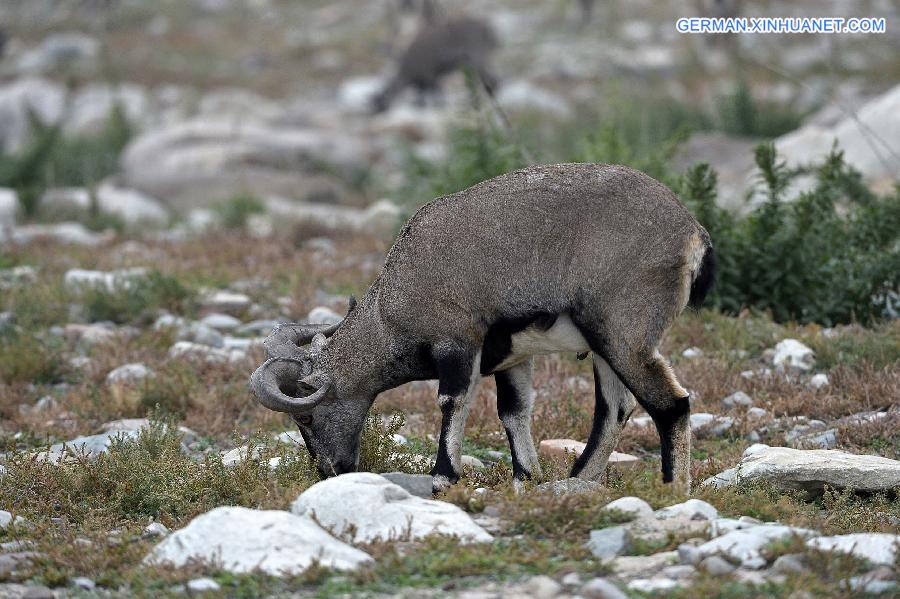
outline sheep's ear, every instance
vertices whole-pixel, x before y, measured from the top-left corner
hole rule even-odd
[[[327,342],[325,335],[321,333],[317,333],[313,338],[311,342],[310,349],[312,353],[317,353],[321,351],[325,346]]]

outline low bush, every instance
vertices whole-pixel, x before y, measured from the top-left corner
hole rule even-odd
[[[223,226],[228,229],[243,229],[246,225],[249,217],[255,214],[261,214],[265,212],[265,206],[259,198],[251,194],[238,194],[223,202],[215,207],[221,219]]]
[[[770,312],[776,321],[818,322],[828,325],[855,321],[869,323],[886,314],[886,302],[895,301],[900,287],[900,244],[896,233],[900,230],[900,191],[879,198],[862,186],[860,174],[844,162],[843,153],[835,147],[822,163],[803,169],[789,169],[779,160],[772,144],[761,144],[756,149],[756,162],[760,172],[762,201],[746,218],[739,218],[716,206],[716,175],[706,164],[697,165],[686,173],[678,187],[681,197],[711,234],[719,265],[716,285],[709,303],[731,314],[749,307]],[[813,175],[814,185],[788,202],[787,191],[800,175]]]
[[[120,153],[134,133],[121,106],[115,105],[112,109],[105,125],[98,133],[73,136],[63,136],[60,124],[44,124],[33,112],[30,116],[31,132],[29,140],[19,152],[11,154],[0,154],[0,186],[16,188],[23,213],[28,217],[33,217],[38,213],[40,196],[47,188],[57,186],[92,186],[116,171]]]
[[[155,311],[162,309],[175,313],[184,313],[191,297],[191,293],[178,278],[155,271],[151,271],[144,276],[134,278],[113,290],[101,288],[91,288],[83,291],[81,297],[84,306],[86,318],[91,322],[108,321],[119,323],[131,323],[143,318],[150,318]]]

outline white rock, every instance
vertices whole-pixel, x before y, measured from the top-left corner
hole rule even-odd
[[[468,466],[475,469],[484,469],[485,467],[484,463],[479,459],[473,456],[465,454],[461,456],[461,466]]]
[[[323,188],[314,186],[321,177],[310,176],[311,167],[324,162],[334,166],[341,173],[349,173],[368,164],[369,149],[365,139],[337,129],[301,128],[283,123],[269,124],[246,111],[238,115],[199,116],[148,129],[130,142],[123,152],[120,162],[123,184],[164,200],[169,206],[182,212],[199,207],[206,208],[250,189],[260,197],[277,196],[288,198],[287,202],[296,202]],[[329,189],[333,192],[336,184],[332,182]],[[338,186],[339,193],[347,189]]]
[[[894,180],[900,166],[900,149],[896,142],[900,136],[900,84],[849,113],[835,125],[809,124],[778,138],[775,143],[780,156],[785,159],[789,167],[820,161],[831,149],[832,143],[836,141],[847,162],[861,171],[866,182],[870,184],[880,184],[887,180]],[[872,131],[877,132],[879,142],[873,146]],[[893,149],[881,147],[877,144],[884,144]]]
[[[221,290],[219,291],[214,291],[206,295],[201,301],[204,307],[211,310],[218,310],[222,312],[234,314],[246,310],[252,302],[251,298],[244,294]]]
[[[91,247],[106,243],[112,239],[114,235],[110,233],[94,233],[80,223],[74,222],[64,222],[52,224],[35,224],[18,227],[9,233],[8,238],[14,243],[24,245],[34,241],[47,239],[58,243]]]
[[[502,87],[497,95],[497,100],[500,105],[510,110],[533,111],[544,113],[560,119],[570,119],[573,114],[572,108],[567,99],[557,94],[542,88],[526,80],[518,80],[507,83]]]
[[[809,371],[815,366],[815,355],[812,349],[795,339],[784,339],[775,346],[772,361],[773,366],[782,371]]]
[[[183,358],[196,359],[213,363],[217,363],[238,362],[245,359],[247,355],[246,352],[240,350],[211,347],[203,344],[186,341],[178,341],[169,349],[169,357],[175,359]]]
[[[320,203],[290,201],[280,197],[268,196],[265,202],[267,210],[278,220],[313,225],[332,230],[361,231],[382,235],[395,231],[402,212],[398,206],[389,200],[380,200],[365,209]]]
[[[767,417],[768,413],[765,409],[757,407],[752,407],[747,410],[747,417],[753,420],[757,420]]]
[[[341,105],[352,111],[364,113],[370,113],[372,109],[372,103],[373,99],[382,89],[385,83],[380,77],[366,76],[349,78],[342,82],[339,87],[337,97]]]
[[[13,522],[13,517],[11,513],[4,510],[0,510],[0,530],[4,530],[8,528]],[[28,524],[28,521],[24,518],[20,516],[15,516],[15,526],[24,526]]]
[[[98,187],[96,191],[97,204],[100,211],[118,217],[127,225],[135,226],[147,224],[158,227],[168,225],[170,218],[168,211],[155,199],[137,190],[119,187],[108,181],[104,181]]]
[[[289,430],[275,435],[275,439],[280,442],[291,445],[296,445],[305,446],[305,442],[301,434],[298,430]]]
[[[211,118],[220,118],[224,117],[239,120],[272,121],[283,117],[286,111],[280,104],[251,91],[240,88],[227,88],[214,90],[207,93],[201,98],[197,111],[200,116]]]
[[[747,568],[756,569],[766,566],[766,561],[761,554],[761,550],[770,543],[796,536],[807,538],[816,534],[809,530],[789,526],[774,524],[762,524],[745,529],[735,530],[700,545],[698,548],[702,556],[721,555],[740,563]]]
[[[752,455],[760,452],[770,447],[769,445],[760,443],[755,443],[745,449],[742,455],[744,457]]]
[[[595,578],[587,583],[580,591],[580,595],[590,599],[627,599],[627,595],[620,590],[612,583],[602,578]]]
[[[307,321],[311,323],[320,324],[334,324],[342,321],[343,317],[339,314],[329,308],[321,306],[319,306],[312,309],[307,316]]]
[[[874,492],[887,491],[900,487],[900,461],[872,455],[857,455],[835,450],[802,450],[783,447],[770,447],[743,458],[738,466],[708,479],[703,483],[723,486],[743,482],[764,482],[779,490],[801,490],[815,494],[823,492],[825,485],[838,489],[850,488],[864,492]]]
[[[107,422],[100,426],[100,431],[104,433],[109,433],[124,432],[137,434],[144,429],[150,427],[152,423],[150,419],[146,418],[126,418]],[[178,426],[177,429],[182,436],[184,445],[188,445],[196,440],[198,436],[196,432],[191,429],[184,426]],[[165,428],[169,425],[162,425]]]
[[[828,537],[818,537],[807,541],[807,546],[817,550],[850,554],[868,561],[877,565],[893,566],[900,549],[900,535],[884,533],[855,533]]]
[[[630,581],[627,585],[627,589],[644,593],[654,593],[660,591],[670,590],[675,588],[681,586],[681,582],[667,578],[659,577],[646,579],[637,579]]]
[[[591,530],[589,539],[585,546],[589,549],[594,556],[606,560],[613,558],[628,551],[631,545],[631,535],[628,529],[623,526],[614,526],[601,529]]]
[[[412,539],[419,539],[434,533],[459,537],[461,542],[481,542],[493,540],[491,536],[458,507],[445,502],[415,497],[399,486],[376,474],[368,473],[351,473],[328,479],[314,485],[295,500],[290,508],[293,513],[313,518],[323,526],[341,537],[352,529],[355,542],[370,542],[380,539],[404,538],[408,532]]]
[[[159,522],[152,522],[144,528],[144,535],[147,537],[162,537],[168,535],[170,531],[166,526]]]
[[[648,517],[653,515],[653,508],[645,501],[638,497],[629,496],[627,497],[622,497],[611,502],[604,506],[603,510],[616,510],[623,513],[632,515],[636,518]]]
[[[749,407],[753,405],[753,400],[749,395],[742,391],[736,391],[722,400],[723,407],[732,408],[739,406]]]
[[[818,389],[829,385],[829,380],[827,375],[823,373],[818,373],[813,375],[808,382],[809,386],[814,389]]]
[[[733,426],[734,422],[733,418],[726,416],[720,416],[712,414],[699,412],[690,415],[690,419],[691,429],[695,431],[695,434],[704,434],[712,436],[721,436]]]
[[[627,422],[630,424],[642,428],[653,426],[653,422],[651,416],[640,416],[632,418]]]
[[[218,592],[221,588],[220,585],[213,579],[205,577],[193,579],[186,584],[187,589],[192,593]]]
[[[211,313],[200,320],[201,324],[216,330],[225,331],[232,331],[242,324],[241,320],[227,314],[219,313]]]
[[[19,206],[18,195],[14,189],[8,188],[0,188],[0,242],[4,241],[11,230],[15,227],[17,214]]]
[[[685,502],[666,507],[656,511],[656,517],[659,519],[664,519],[676,517],[682,517],[691,520],[715,520],[718,516],[718,512],[716,508],[707,502],[697,499],[690,499]]]
[[[134,383],[155,375],[155,372],[142,363],[131,363],[120,366],[109,372],[106,378],[107,384],[119,384],[126,385]]]
[[[138,431],[120,431],[111,431],[95,435],[81,436],[66,442],[51,445],[48,450],[37,454],[37,459],[55,463],[64,459],[69,452],[78,455],[83,455],[90,459],[95,459],[100,455],[107,452],[115,439],[137,439]]]
[[[303,573],[314,561],[328,568],[351,570],[372,561],[369,555],[334,538],[309,519],[286,512],[274,510],[256,510],[240,507],[219,507],[195,518],[184,528],[173,533],[155,547],[145,560],[149,564],[170,564],[178,568],[194,561],[220,564],[227,571],[241,574],[250,573],[257,569],[273,576],[280,576]]]
[[[703,351],[699,348],[695,347],[691,347],[686,349],[682,352],[682,356],[688,359],[692,359],[700,357],[703,355]]]
[[[146,276],[147,270],[141,267],[136,267],[106,272],[102,271],[78,269],[70,269],[64,275],[63,282],[67,289],[75,291],[87,288],[99,289],[112,292],[128,288],[133,285],[135,280]]]
[[[65,91],[63,87],[48,80],[37,78],[21,78],[0,87],[0,150],[7,152],[15,152],[21,150],[30,133],[29,110],[33,110],[40,120],[47,124],[53,124],[59,121],[63,113],[65,101]]]

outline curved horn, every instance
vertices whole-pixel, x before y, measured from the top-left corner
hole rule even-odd
[[[250,388],[261,405],[274,411],[293,414],[310,410],[322,400],[330,387],[330,381],[327,381],[310,395],[301,397],[293,397],[284,392],[293,393],[299,392],[302,385],[300,381],[304,371],[304,363],[294,358],[276,357],[269,359],[254,372],[250,379]]]
[[[309,343],[316,334],[321,333],[328,337],[338,329],[339,323],[332,325],[319,325],[285,324],[277,325],[272,332],[263,342],[267,358],[284,358],[301,359],[308,356],[308,352],[302,348]]]

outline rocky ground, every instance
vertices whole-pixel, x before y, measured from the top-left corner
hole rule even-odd
[[[899,329],[896,321],[876,327],[782,327],[760,316],[726,317],[707,311],[684,315],[663,348],[694,395],[693,497],[680,497],[659,482],[658,437],[642,412],[632,417],[603,485],[565,479],[566,466],[581,449],[590,426],[593,401],[590,368],[570,355],[542,359],[536,368],[537,402],[534,429],[545,464],[545,477],[518,495],[512,491],[508,449],[497,417],[492,380],[483,381],[468,425],[466,478],[446,495],[432,500],[428,476],[439,420],[433,384],[410,384],[383,395],[366,430],[362,462],[367,470],[409,474],[349,475],[318,484],[291,421],[257,406],[245,389],[247,377],[263,355],[257,343],[277,321],[340,319],[348,293],[362,294],[382,258],[385,242],[364,235],[323,238],[304,228],[292,237],[257,238],[237,232],[170,241],[116,238],[95,247],[39,242],[8,248],[0,277],[3,286],[0,407],[5,455],[1,488],[3,596],[172,594],[374,595],[553,596],[616,597],[664,592],[670,595],[860,596],[896,592],[900,472]]]
[[[403,216],[472,173],[451,165],[453,147],[473,123],[503,128],[489,102],[458,74],[447,81],[444,100],[419,107],[407,93],[386,113],[371,115],[369,100],[391,74],[392,62],[417,29],[418,17],[390,1],[175,0],[166,2],[0,2],[4,37],[0,71],[0,597],[134,596],[671,597],[853,597],[900,596],[900,323],[896,317],[870,326],[783,325],[750,310],[733,317],[709,310],[684,314],[661,348],[692,395],[693,489],[689,498],[660,483],[659,439],[646,413],[634,413],[602,482],[566,479],[590,430],[594,401],[590,364],[565,354],[537,360],[534,432],[545,475],[515,493],[492,380],[482,381],[468,422],[464,479],[443,496],[431,497],[429,476],[440,420],[434,383],[413,383],[383,394],[364,430],[361,472],[320,483],[292,421],[258,406],[247,391],[247,378],[264,356],[259,342],[281,321],[336,322],[372,282]],[[703,2],[603,2],[586,23],[574,2],[492,0],[454,3],[453,10],[482,16],[497,30],[498,102],[514,125],[507,135],[537,161],[607,160],[652,167],[660,156],[676,173],[698,160],[710,161],[719,173],[720,203],[741,211],[754,171],[752,148],[761,138],[772,138],[791,166],[819,159],[836,138],[866,185],[883,193],[892,189],[900,163],[900,94],[896,3],[746,2],[746,15],[887,16],[887,35],[742,37],[715,42],[675,34],[674,18],[700,12]],[[508,144],[475,149],[476,163],[501,164]],[[740,104],[740,82],[749,86],[749,104]],[[598,137],[609,154],[589,153]]]

